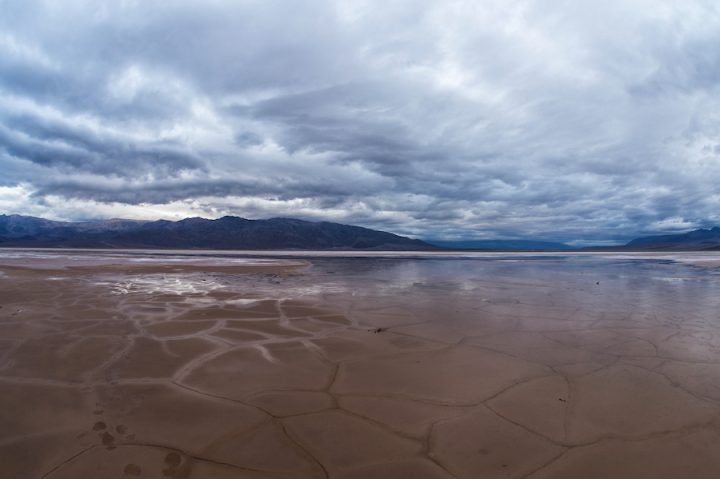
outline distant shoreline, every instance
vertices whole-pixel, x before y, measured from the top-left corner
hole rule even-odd
[[[428,259],[496,259],[505,257],[524,258],[537,258],[592,257],[612,259],[616,258],[644,260],[664,260],[699,265],[720,266],[720,251],[642,251],[634,250],[592,251],[584,250],[562,251],[480,251],[458,250],[426,251],[358,250],[242,250],[176,249],[112,248],[48,248],[6,247],[0,246],[0,256],[5,252],[69,253],[108,254],[121,256],[130,255],[184,256],[192,257],[197,256],[292,258],[353,258]]]

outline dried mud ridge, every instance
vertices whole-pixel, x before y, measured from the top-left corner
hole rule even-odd
[[[463,301],[427,287],[421,294],[376,296],[362,285],[352,294],[290,296],[285,273],[253,274],[145,272],[141,275],[83,269],[36,270],[0,267],[0,400],[0,461],[3,478],[109,478],[495,478],[720,477],[720,364],[720,340],[714,316],[695,304],[656,300],[649,311],[637,304],[614,304],[592,287],[575,293],[570,303],[553,286],[487,280]]]

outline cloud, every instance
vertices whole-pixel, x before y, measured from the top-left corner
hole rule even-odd
[[[558,240],[619,241],[641,234],[668,232],[720,223],[720,113],[720,12],[714,1],[629,0],[585,1],[551,5],[523,0],[444,1],[312,0],[138,2],[6,0],[0,22],[0,204],[4,211],[67,219],[112,216],[173,218],[194,215],[288,216],[349,222],[422,237],[449,238],[533,237]]]

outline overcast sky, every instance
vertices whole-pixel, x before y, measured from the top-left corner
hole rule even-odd
[[[716,0],[549,0],[545,1],[259,0],[138,1],[0,0],[0,212],[36,215],[54,219],[219,217],[228,214],[252,218],[283,216],[344,222],[425,238],[533,238],[598,242],[623,240],[642,234],[680,231],[720,224],[720,3]]]

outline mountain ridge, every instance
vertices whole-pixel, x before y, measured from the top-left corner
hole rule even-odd
[[[215,219],[190,217],[175,221],[165,220],[139,220],[118,218],[84,221],[56,221],[32,216],[0,214],[0,247],[152,248],[173,249],[258,249],[263,250],[286,249],[309,250],[377,250],[415,251],[450,250],[507,251],[676,251],[720,251],[720,227],[700,229],[678,234],[646,236],[635,238],[624,245],[575,248],[563,243],[532,240],[467,240],[455,241],[414,239],[379,230],[325,221],[309,221],[284,217],[264,219],[249,219],[236,216],[225,216]]]
[[[177,221],[162,220],[150,221],[121,219],[75,222],[54,221],[30,216],[14,215],[0,215],[0,246],[37,247],[155,248],[210,249],[340,249],[429,250],[437,248],[422,241],[382,231],[350,225],[328,222],[314,222],[289,218],[276,218],[252,220],[235,216],[225,216],[217,219],[187,218]]]
[[[707,229],[698,229],[683,233],[676,234],[647,236],[637,238],[630,241],[624,246],[628,248],[638,248],[656,250],[680,250],[684,249],[697,250],[716,250],[720,249],[720,226]]]

